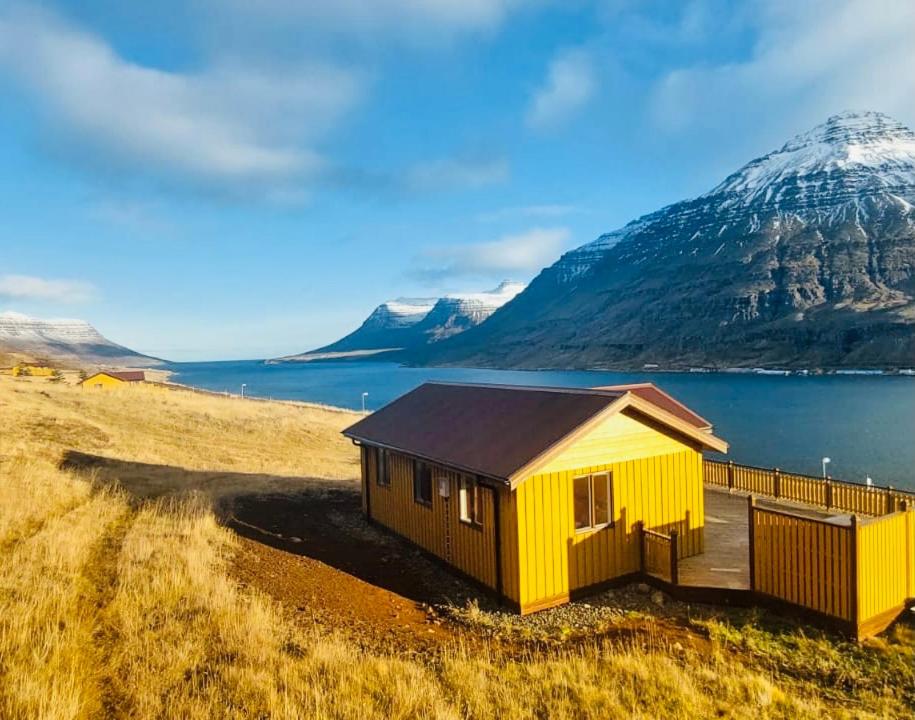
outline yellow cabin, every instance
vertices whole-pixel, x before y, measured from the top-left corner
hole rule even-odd
[[[42,365],[37,365],[22,364],[15,366],[12,370],[12,375],[15,377],[23,376],[38,377],[49,377],[53,375],[55,371],[54,368]]]
[[[711,424],[651,384],[586,389],[426,383],[350,427],[343,433],[361,447],[363,510],[369,520],[398,533],[492,591],[522,613],[545,609],[640,572],[640,525],[646,529],[678,533],[680,558],[703,551],[703,449],[725,452],[728,444],[713,435]]]
[[[145,382],[145,373],[142,371],[100,371],[88,377],[80,382],[81,387],[85,387],[101,389],[108,389],[122,386],[129,383],[141,382]]]

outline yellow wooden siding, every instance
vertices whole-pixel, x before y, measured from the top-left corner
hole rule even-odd
[[[52,376],[56,372],[54,368],[42,366],[35,366],[26,365],[22,366],[17,366],[12,369],[12,376],[47,377]]]
[[[544,465],[534,468],[537,474],[551,473],[598,465],[612,459],[617,462],[680,452],[693,446],[684,439],[642,417],[628,411],[608,416],[583,436],[548,460]]]
[[[125,381],[102,373],[91,376],[82,382],[83,387],[94,388],[108,389],[125,385]]]
[[[915,508],[911,508],[906,514],[907,527],[906,538],[906,553],[908,561],[906,570],[908,581],[907,599],[915,599]]]
[[[510,563],[509,548],[503,548],[503,563],[507,575],[517,571],[519,587],[517,599],[523,609],[561,602],[572,592],[639,570],[639,537],[636,523],[643,521],[646,528],[667,532],[676,528],[681,536],[681,557],[702,552],[704,520],[701,453],[677,443],[678,452],[663,455],[538,474],[523,481],[516,489],[518,565],[517,569]],[[573,480],[576,476],[605,471],[612,472],[613,525],[596,530],[576,533],[574,526]],[[505,545],[515,542],[506,525]],[[608,451],[603,457],[615,456]]]
[[[811,519],[758,509],[753,511],[753,573],[755,590],[839,619],[854,622],[853,607],[852,528]]]
[[[863,623],[890,610],[901,608],[907,598],[911,598],[909,575],[912,563],[908,546],[911,518],[915,513],[904,513],[900,512],[860,525],[857,529],[858,622]]]
[[[459,474],[433,465],[433,493],[431,507],[417,502],[413,498],[413,459],[393,452],[388,453],[389,486],[377,485],[376,453],[368,447],[366,466],[370,513],[372,519],[406,538],[492,589],[496,587],[496,576],[493,489],[481,488],[483,523],[481,528],[471,526],[461,521],[459,513]],[[451,497],[443,498],[439,492],[439,479],[442,475],[448,479]]]

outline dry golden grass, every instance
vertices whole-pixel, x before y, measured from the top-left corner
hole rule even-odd
[[[150,387],[100,392],[0,377],[0,678],[1,718],[453,718],[738,717],[901,716],[912,710],[903,693],[894,692],[891,679],[861,695],[821,687],[825,667],[806,669],[796,661],[790,675],[765,662],[767,639],[722,624],[711,627],[711,651],[700,655],[657,637],[644,646],[605,645],[508,660],[496,653],[455,649],[426,659],[405,659],[359,651],[327,629],[302,630],[265,597],[236,585],[227,569],[236,539],[215,517],[212,503],[239,492],[281,491],[318,479],[354,482],[358,469],[356,452],[338,433],[355,415],[321,408],[249,402]],[[94,479],[58,467],[72,450],[110,458]],[[798,647],[800,653],[823,652],[824,646]],[[826,656],[832,668],[844,661]]]

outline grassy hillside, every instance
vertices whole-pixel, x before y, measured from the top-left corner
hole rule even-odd
[[[217,520],[238,495],[291,493],[314,484],[353,488],[359,470],[355,449],[338,432],[355,418],[353,413],[299,405],[245,401],[146,386],[100,393],[39,380],[0,376],[0,718],[256,718],[669,717],[903,717],[915,712],[915,642],[911,626],[898,626],[887,636],[858,647],[833,636],[743,614],[694,613],[673,637],[649,614],[642,618],[648,632],[627,639],[607,638],[570,647],[507,646],[481,631],[477,641],[455,631],[455,641],[423,655],[360,648],[331,622],[300,622],[309,597],[287,606],[236,578],[232,568],[241,541]]]

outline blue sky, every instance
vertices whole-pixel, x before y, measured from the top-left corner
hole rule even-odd
[[[93,0],[28,3],[0,2],[0,240],[0,308],[43,316],[84,317],[117,342],[174,360],[266,357],[310,349],[352,330],[375,305],[390,297],[488,289],[504,278],[528,280],[563,252],[667,203],[705,192],[738,166],[844,109],[874,109],[915,126],[915,5],[909,0],[756,1],[496,0],[164,0],[154,3]]]

